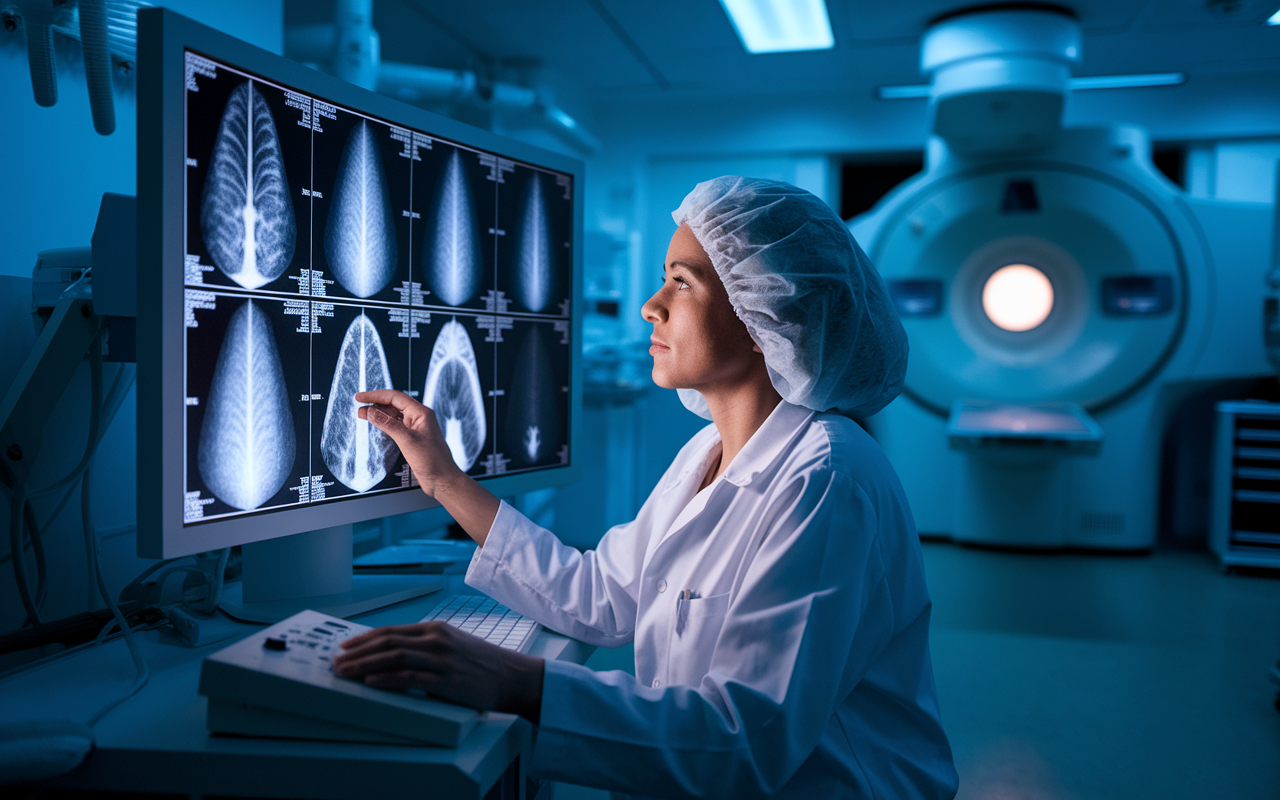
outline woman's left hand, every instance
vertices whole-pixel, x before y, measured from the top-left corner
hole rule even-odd
[[[537,724],[540,710],[544,667],[543,659],[507,650],[438,620],[407,625],[381,627],[346,640],[342,645],[344,652],[333,660],[333,671],[340,677],[363,681],[367,686],[389,689],[419,689],[458,704],[476,708],[518,714]]]

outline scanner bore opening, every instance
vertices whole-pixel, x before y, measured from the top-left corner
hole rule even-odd
[[[1001,329],[1013,332],[1024,332],[1037,328],[1048,318],[1054,307],[1054,290],[1051,282],[1044,272],[1028,264],[1016,263],[997,268],[985,282],[982,292],[982,307],[989,320]]]

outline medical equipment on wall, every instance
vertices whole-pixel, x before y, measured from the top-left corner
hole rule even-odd
[[[1080,25],[1069,11],[1042,8],[977,10],[936,21],[922,40],[922,70],[931,74],[930,107],[933,127],[924,172],[898,187],[870,212],[849,225],[880,271],[897,306],[911,345],[904,393],[869,423],[902,478],[920,532],[991,545],[1144,549],[1155,544],[1161,439],[1168,413],[1192,383],[1263,375],[1270,372],[1262,344],[1262,305],[1256,301],[1265,274],[1272,221],[1268,205],[1190,198],[1154,170],[1147,135],[1133,126],[1064,130],[1060,123],[1071,67],[1080,60]],[[1056,417],[1038,416],[1051,403]]]
[[[0,7],[0,23],[8,34],[15,34],[19,27],[23,28],[34,97],[38,105],[48,107],[56,104],[58,97],[58,81],[55,63],[55,34],[80,40],[85,76],[95,131],[104,136],[115,131],[115,116],[113,94],[113,65],[125,75],[132,71],[132,43],[126,34],[133,26],[138,3],[131,0],[74,0],[11,0]]]

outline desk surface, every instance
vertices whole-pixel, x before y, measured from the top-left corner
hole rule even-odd
[[[531,725],[517,716],[488,712],[459,749],[266,739],[210,735],[205,726],[206,699],[196,694],[202,658],[235,640],[229,639],[196,649],[168,644],[157,630],[137,635],[152,675],[140,693],[110,712],[95,727],[96,746],[79,768],[52,783],[60,787],[111,791],[319,798],[385,797],[421,797],[428,789],[432,796],[480,798],[529,746]],[[124,643],[120,639],[0,681],[0,723],[26,719],[86,719],[109,701],[127,691],[137,675]],[[445,590],[354,618],[367,626],[416,622],[448,594],[467,591],[459,576],[452,576]],[[529,654],[583,663],[594,648],[543,629]],[[245,624],[245,634],[261,628]]]

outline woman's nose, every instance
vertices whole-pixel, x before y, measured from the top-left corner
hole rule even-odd
[[[641,315],[644,320],[651,323],[656,323],[666,320],[666,312],[665,308],[659,300],[660,291],[651,297],[641,308]]]

